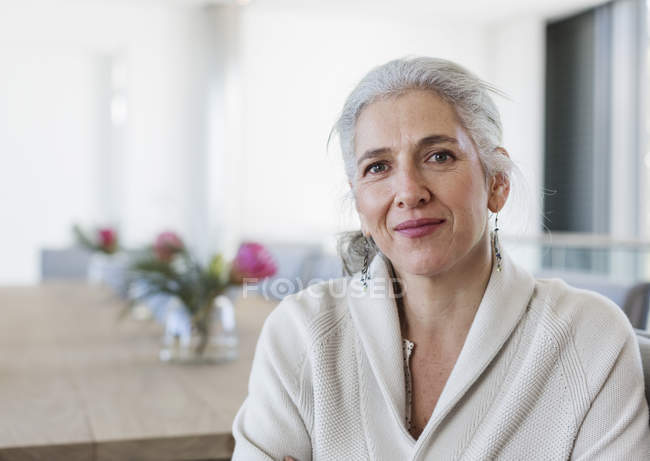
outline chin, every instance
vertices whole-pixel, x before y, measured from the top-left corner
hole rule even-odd
[[[424,276],[434,276],[444,271],[447,267],[446,261],[433,257],[429,257],[427,258],[419,258],[413,261],[406,261],[403,266],[402,270],[413,275]]]

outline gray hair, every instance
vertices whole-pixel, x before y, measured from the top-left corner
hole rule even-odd
[[[434,92],[453,107],[462,125],[467,131],[478,151],[481,164],[487,179],[502,173],[509,181],[513,165],[512,161],[497,150],[502,141],[502,127],[498,110],[489,93],[501,94],[496,89],[456,63],[442,59],[425,57],[395,59],[373,69],[360,81],[347,98],[342,111],[332,130],[331,135],[338,134],[347,177],[351,184],[355,184],[356,174],[356,161],[354,147],[356,124],[363,109],[375,101],[380,99],[399,96],[410,90],[426,90]],[[361,269],[365,252],[366,239],[360,231],[339,233],[337,248],[346,273],[351,274]],[[375,243],[370,239],[370,260],[379,250]]]

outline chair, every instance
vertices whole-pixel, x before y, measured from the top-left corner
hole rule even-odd
[[[323,253],[319,244],[280,242],[274,243],[265,243],[265,246],[275,261],[277,268],[276,274],[271,278],[261,281],[259,285],[259,293],[268,298],[280,300],[286,296],[297,292],[306,287],[305,275],[311,273],[311,265],[315,257]]]
[[[308,285],[322,281],[342,277],[344,276],[343,267],[340,258],[336,255],[324,253],[312,255],[306,265],[306,270],[303,276],[305,281]]]
[[[639,345],[645,381],[645,389],[646,399],[650,405],[650,333],[643,331],[639,330],[635,330],[636,332]]]
[[[63,249],[41,249],[41,279],[44,281],[62,279],[66,279],[85,280],[87,276],[87,270],[91,256],[90,252],[82,248],[72,247]]]
[[[641,329],[647,329],[648,312],[650,308],[650,283],[644,282],[633,286],[633,287],[628,290],[624,303],[622,304],[624,313],[625,312],[634,328]]]

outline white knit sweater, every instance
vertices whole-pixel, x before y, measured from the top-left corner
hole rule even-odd
[[[371,280],[366,291],[360,289],[359,276],[318,284],[285,299],[270,315],[262,330],[250,376],[249,395],[234,420],[235,461],[278,460],[289,454],[298,460],[566,460],[650,460],[650,429],[638,343],[629,321],[616,305],[592,292],[575,289],[558,280],[535,280],[505,255],[502,272],[493,272],[460,354],[428,422],[417,441],[405,429],[405,385],[400,328],[387,261],[379,254],[370,265]]]

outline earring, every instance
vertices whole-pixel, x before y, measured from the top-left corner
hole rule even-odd
[[[364,235],[365,252],[363,265],[361,273],[361,281],[364,292],[367,290],[369,276],[368,271],[368,262],[370,249],[370,245],[368,240]]]
[[[497,272],[501,272],[502,268],[502,257],[500,253],[500,246],[498,236],[498,230],[499,232],[498,223],[498,211],[495,218],[495,228],[493,234],[493,245],[497,266]]]

